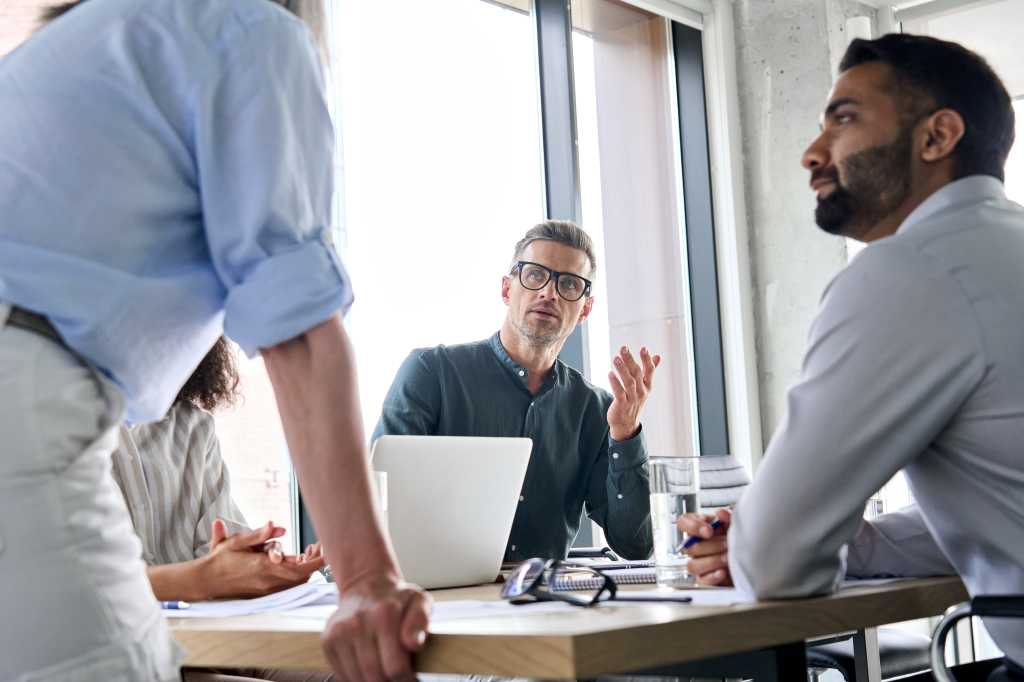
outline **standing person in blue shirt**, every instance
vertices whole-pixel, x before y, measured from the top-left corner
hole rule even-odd
[[[481,436],[525,436],[533,439],[533,449],[505,555],[506,562],[533,557],[564,558],[579,526],[582,509],[603,528],[611,548],[627,558],[647,558],[652,551],[646,455],[639,415],[650,391],[654,373],[662,358],[641,348],[639,363],[625,346],[616,356],[609,378],[614,396],[590,384],[581,374],[557,359],[570,333],[587,318],[595,301],[589,291],[597,267],[591,240],[581,228],[568,221],[548,221],[531,228],[515,246],[512,270],[502,278],[502,297],[508,310],[500,331],[488,339],[472,343],[414,350],[402,365],[386,397],[374,439],[383,434]]]
[[[799,597],[833,591],[843,576],[960,574],[971,596],[1024,594],[1024,267],[1024,208],[1005,197],[1004,167],[1015,135],[1014,111],[1005,86],[982,58],[959,45],[921,36],[891,34],[872,41],[852,41],[824,112],[822,131],[802,156],[817,198],[816,223],[829,232],[869,243],[830,284],[812,326],[799,382],[789,391],[787,416],[773,437],[756,476],[731,515],[719,511],[721,526],[716,536],[705,518],[681,518],[681,527],[706,539],[693,547],[691,567],[706,583],[735,585],[749,595],[764,599]],[[985,624],[1008,660],[989,680],[1024,680],[1024,622],[1017,619],[986,619]],[[862,517],[866,499],[902,468],[918,504],[865,521]],[[986,679],[988,669],[957,678]]]
[[[261,353],[273,384],[296,470],[342,595],[322,639],[327,657],[342,680],[412,679],[410,653],[424,642],[429,603],[420,589],[404,584],[373,509],[360,420],[353,353],[339,318],[353,300],[348,278],[329,243],[333,140],[318,52],[305,25],[279,4],[265,0],[89,0],[69,10],[0,61],[0,392],[0,599],[8,616],[0,627],[0,680],[179,680],[181,656],[154,599],[125,503],[110,473],[121,418],[138,423],[162,418],[179,389],[223,331],[250,354]]]

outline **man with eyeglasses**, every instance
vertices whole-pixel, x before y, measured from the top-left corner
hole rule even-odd
[[[485,341],[414,350],[400,368],[386,397],[374,439],[384,434],[530,437],[534,446],[504,560],[515,561],[531,557],[564,558],[578,530],[583,510],[604,529],[609,545],[624,558],[647,558],[652,550],[645,448],[639,415],[651,389],[653,375],[662,358],[641,348],[639,360],[624,346],[616,353],[609,379],[614,395],[592,385],[578,372],[557,359],[570,333],[588,317],[592,308],[591,283],[597,265],[590,238],[581,228],[568,221],[546,221],[529,230],[516,246],[512,269],[502,279],[502,297],[508,309],[501,330]]]

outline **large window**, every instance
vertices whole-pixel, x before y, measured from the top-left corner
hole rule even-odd
[[[669,22],[664,18],[614,0],[578,0],[572,4],[573,28],[572,45],[581,193],[582,223],[597,243],[600,269],[595,284],[596,305],[588,323],[587,343],[591,381],[607,389],[612,352],[625,344],[635,352],[645,345],[664,357],[644,414],[645,435],[651,455],[677,455],[694,453],[689,340],[689,321],[680,180],[674,86],[670,65]]]
[[[549,0],[396,0],[386,3],[334,0],[328,6],[331,41],[330,99],[338,133],[336,245],[354,282],[356,301],[345,323],[355,344],[365,435],[369,437],[398,366],[413,348],[483,339],[498,329],[505,315],[499,285],[511,262],[513,246],[526,229],[547,217],[577,219],[597,241],[600,264],[595,312],[586,334],[568,344],[565,358],[605,387],[613,349],[646,345],[666,358],[645,413],[645,432],[652,453],[692,453],[697,438],[689,319],[691,295],[683,212],[677,83],[670,21],[617,0],[574,0],[570,14],[564,2]],[[243,361],[244,404],[217,417],[225,455],[233,474],[238,502],[253,524],[271,518],[283,524],[291,508],[292,476],[272,394],[260,360]],[[696,82],[703,76],[699,65],[690,64]],[[689,96],[703,101],[702,88]]]
[[[377,421],[382,401],[400,363],[414,347],[467,342],[487,337],[499,328],[504,315],[499,282],[511,263],[513,245],[528,228],[545,217],[542,153],[533,19],[528,13],[477,0],[367,2],[360,0],[340,0],[334,5],[334,49],[343,154],[343,258],[355,283],[356,301],[347,322],[357,350],[364,423],[369,435]]]

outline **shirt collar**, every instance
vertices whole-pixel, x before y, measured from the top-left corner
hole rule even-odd
[[[512,374],[514,378],[528,392],[528,370],[511,358],[501,341],[499,330],[489,340],[489,344],[496,357]],[[538,395],[547,391],[557,382],[561,361],[556,359],[555,364],[542,386]]]
[[[913,211],[897,229],[897,233],[912,229],[917,225],[940,213],[947,211],[956,206],[968,203],[978,203],[988,200],[1005,199],[1005,189],[1003,183],[993,176],[983,175],[973,175],[953,181],[932,194]]]

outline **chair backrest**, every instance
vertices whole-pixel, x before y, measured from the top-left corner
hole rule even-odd
[[[703,509],[713,509],[734,505],[750,482],[749,474],[740,462],[732,455],[721,455],[717,456],[700,456],[700,483],[701,487],[700,504]]]

